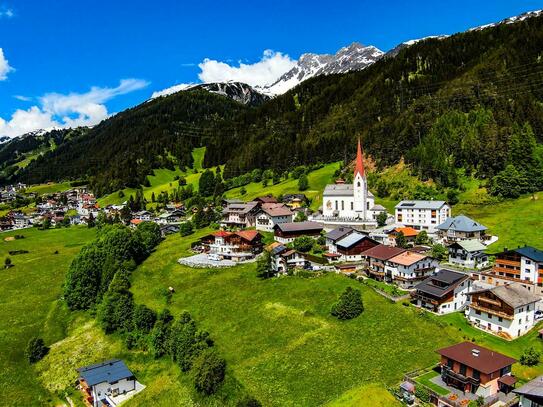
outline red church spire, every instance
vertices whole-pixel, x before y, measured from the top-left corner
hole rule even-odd
[[[360,139],[358,139],[357,155],[354,173],[355,178],[358,172],[363,177],[365,177],[365,171],[363,161],[362,151],[361,146]]]

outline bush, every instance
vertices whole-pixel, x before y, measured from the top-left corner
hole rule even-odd
[[[427,390],[424,388],[420,386],[417,386],[415,392],[415,396],[419,399],[424,402],[429,402],[430,400],[430,396]]]
[[[44,342],[42,338],[34,337],[29,341],[25,350],[25,356],[29,363],[33,364],[37,362],[43,358],[47,353],[49,349],[46,347]]]
[[[302,236],[295,239],[294,238],[293,245],[294,249],[298,251],[306,253],[310,251],[314,244],[314,239],[308,236]]]
[[[191,221],[189,221],[182,223],[180,226],[180,232],[181,236],[187,236],[193,233],[193,226]]]
[[[300,191],[304,191],[308,189],[309,187],[309,182],[307,176],[304,174],[302,174],[299,179],[298,182],[298,188]]]
[[[152,330],[157,318],[156,312],[141,304],[134,307],[133,318],[134,329],[147,333]]]
[[[226,361],[222,358],[213,350],[206,350],[200,354],[200,356],[195,360],[193,368],[194,374],[194,385],[196,390],[201,393],[208,395],[214,394],[218,389],[224,380],[226,369]]]
[[[538,364],[539,364],[540,358],[540,353],[537,351],[532,347],[529,348],[524,350],[524,351],[520,358],[520,362],[522,365],[529,366],[534,366]]]
[[[251,396],[247,396],[240,400],[236,403],[236,407],[262,407],[262,404],[255,398]]]
[[[331,310],[331,314],[341,320],[345,320],[352,319],[358,316],[363,312],[364,308],[360,290],[347,287],[340,297],[337,303],[333,306]]]

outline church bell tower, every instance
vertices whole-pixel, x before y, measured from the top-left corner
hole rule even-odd
[[[354,174],[353,185],[354,205],[354,209],[358,217],[362,219],[367,219],[367,182],[363,160],[360,138],[358,141],[356,161],[355,165]]]

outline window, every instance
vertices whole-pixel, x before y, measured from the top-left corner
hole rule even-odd
[[[351,211],[354,210],[354,202],[351,202],[350,205]]]
[[[360,181],[357,182],[357,187],[360,187],[361,185]]]
[[[447,362],[447,366],[452,369],[454,365],[454,361],[452,359],[448,359]]]
[[[481,311],[477,310],[475,310],[475,314],[477,315],[481,315]]]
[[[341,204],[341,210],[344,211],[344,202],[342,199]]]
[[[466,375],[466,365],[462,364],[461,363],[459,373],[463,375]]]
[[[480,380],[480,372],[477,370],[473,369],[473,378],[477,380]]]

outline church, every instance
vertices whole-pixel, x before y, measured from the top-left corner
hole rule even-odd
[[[352,184],[347,184],[338,180],[335,184],[330,184],[325,187],[323,194],[323,198],[322,217],[326,220],[339,222],[347,224],[353,221],[357,223],[368,223],[369,226],[374,224],[379,213],[387,211],[380,205],[375,205],[374,196],[368,189],[360,141],[359,139],[358,143],[353,182]]]

